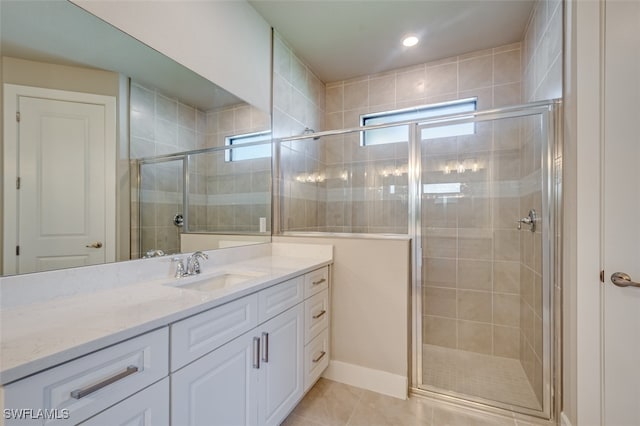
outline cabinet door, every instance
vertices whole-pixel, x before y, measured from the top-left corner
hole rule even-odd
[[[299,304],[270,320],[258,328],[262,334],[260,374],[259,425],[277,425],[281,423],[295,406],[303,395],[303,383],[304,313],[303,304]]]
[[[97,415],[82,423],[81,426],[137,426],[142,425],[165,426],[169,426],[169,379],[168,377],[145,389]]]
[[[206,426],[221,425],[227,426],[244,425],[257,425],[257,404],[258,370],[253,367],[254,355],[258,349],[257,338],[254,342],[255,333],[247,333],[228,343],[172,374],[171,389],[172,400],[171,421],[172,425]]]

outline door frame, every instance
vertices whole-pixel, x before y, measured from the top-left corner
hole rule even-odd
[[[18,125],[16,115],[18,108],[19,97],[23,96],[100,105],[105,108],[105,146],[104,150],[105,178],[105,262],[115,262],[116,248],[116,149],[117,145],[116,134],[116,97],[61,90],[11,84],[3,84],[3,128],[3,176],[4,180],[3,189],[3,265],[2,275],[13,274],[17,272],[17,264],[16,247],[18,240],[18,192],[16,185],[18,174],[19,149],[18,142]]]

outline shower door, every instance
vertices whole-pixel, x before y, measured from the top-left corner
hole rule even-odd
[[[139,224],[138,229],[139,257],[158,255],[157,250],[161,250],[165,254],[180,253],[180,234],[186,218],[184,192],[185,170],[187,170],[187,158],[183,155],[178,155],[149,160],[143,160],[138,163],[138,216]]]
[[[546,104],[485,113],[451,120],[445,124],[418,124],[415,139],[417,187],[415,230],[416,237],[414,299],[416,309],[414,379],[420,389],[450,397],[456,397],[491,406],[549,417],[551,408],[551,308],[553,237],[552,194],[550,161],[552,157],[553,137],[550,106]]]

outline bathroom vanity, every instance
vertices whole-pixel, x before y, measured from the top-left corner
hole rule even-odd
[[[59,424],[114,425],[118,424],[185,425],[276,425],[281,423],[329,364],[329,311],[332,246],[285,244],[264,244],[217,251],[202,266],[202,274],[178,279],[171,276],[172,266],[169,258],[162,258],[83,268],[66,273],[74,294],[51,295],[51,286],[65,286],[65,282],[56,282],[65,272],[40,274],[40,285],[33,275],[3,279],[0,289],[8,296],[0,312],[2,321],[1,368],[3,421],[7,425]],[[156,270],[156,276],[148,280],[130,280],[136,266],[140,269]],[[107,280],[94,274],[110,269],[113,281],[105,287]],[[25,291],[41,288],[30,301]],[[78,286],[84,278],[87,289]]]

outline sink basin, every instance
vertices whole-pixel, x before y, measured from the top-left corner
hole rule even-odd
[[[173,282],[167,285],[184,289],[202,291],[213,291],[231,287],[260,277],[266,275],[265,273],[225,273],[217,275],[198,277],[193,277],[187,278],[182,281]]]

